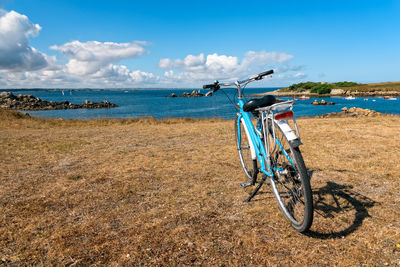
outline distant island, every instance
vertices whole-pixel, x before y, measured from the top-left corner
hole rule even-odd
[[[376,96],[400,96],[400,82],[393,82],[375,83],[361,84],[353,82],[344,81],[344,82],[329,83],[323,82],[305,82],[292,85],[288,87],[279,89],[275,91],[258,94],[250,95],[253,96],[261,96],[271,94],[278,96],[312,96],[316,97],[337,96],[369,96],[367,97]]]

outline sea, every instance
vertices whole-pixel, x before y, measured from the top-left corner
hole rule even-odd
[[[211,97],[178,97],[174,98],[168,97],[172,92],[179,96],[185,92],[192,92],[194,89],[135,89],[129,90],[123,89],[119,90],[97,89],[13,89],[8,90],[2,88],[0,92],[5,91],[10,91],[17,95],[20,94],[31,94],[44,100],[61,102],[65,100],[75,104],[80,104],[86,101],[99,102],[106,100],[119,106],[115,108],[93,109],[77,109],[57,110],[35,111],[20,111],[36,117],[52,118],[75,119],[110,118],[129,118],[152,117],[159,119],[164,118],[210,118],[215,117],[225,119],[231,119],[235,118],[237,112],[235,108],[234,101],[236,89],[226,89],[218,91]],[[387,100],[380,97],[357,97],[353,100],[348,100],[343,97],[323,97],[325,98],[311,98],[307,100],[298,100],[295,104],[293,110],[296,117],[301,117],[321,115],[326,113],[339,112],[344,107],[357,107],[374,110],[380,112],[390,114],[400,114],[400,98],[393,100]],[[245,90],[245,95],[249,95],[273,91],[280,88],[249,88]],[[336,105],[315,106],[311,104],[315,99],[319,101],[323,99],[328,102],[334,102]],[[283,99],[293,99],[289,97],[280,97]],[[206,93],[208,90],[201,90],[201,93]]]

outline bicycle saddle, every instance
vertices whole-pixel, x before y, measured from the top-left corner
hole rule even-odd
[[[271,95],[267,95],[261,98],[257,98],[251,99],[244,104],[243,109],[246,112],[250,112],[254,111],[257,108],[269,106],[277,102],[275,96]]]

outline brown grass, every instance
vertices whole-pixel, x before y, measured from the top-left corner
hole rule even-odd
[[[302,154],[310,171],[316,209],[315,218],[310,234],[302,235],[294,231],[284,219],[267,184],[251,203],[242,203],[248,193],[238,187],[244,178],[234,145],[233,121],[214,120],[172,119],[160,121],[151,119],[71,121],[33,119],[10,112],[1,111],[0,117],[0,264],[37,265],[105,264],[112,265],[274,265],[367,265],[400,264],[400,192],[400,118],[396,116],[384,116],[368,118],[315,118],[298,120],[303,139]]]

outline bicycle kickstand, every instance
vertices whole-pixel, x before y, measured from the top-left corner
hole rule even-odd
[[[257,193],[265,181],[267,177],[268,176],[264,174],[262,177],[261,181],[259,183],[255,189],[252,193],[244,202],[250,202],[251,200]]]

